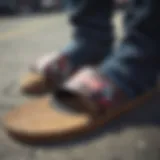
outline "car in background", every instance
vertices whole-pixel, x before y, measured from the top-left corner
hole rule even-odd
[[[6,9],[16,13],[18,12],[35,11],[47,10],[51,10],[56,8],[57,9],[61,8],[63,4],[62,1],[64,0],[0,0],[0,9]]]
[[[129,4],[130,1],[128,0],[115,0],[115,7],[118,9],[122,9],[123,10],[127,8]]]
[[[55,8],[58,9],[62,7],[62,1],[58,0],[39,0],[39,5],[41,9],[46,10],[50,10]]]
[[[0,0],[0,10],[4,9],[2,10],[7,9],[8,9],[12,11],[18,10],[17,9],[17,1],[15,0]]]

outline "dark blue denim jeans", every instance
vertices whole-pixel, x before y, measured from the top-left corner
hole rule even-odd
[[[112,1],[100,0],[97,4],[97,0],[70,0],[71,6],[73,6],[73,11],[70,18],[69,19],[73,27],[73,41],[67,45],[62,52],[64,53],[65,52],[70,55],[71,59],[71,63],[72,62],[74,66],[81,66],[85,64],[96,64],[100,62],[111,53],[111,51],[114,38],[111,17],[113,9],[113,3]]]
[[[108,54],[111,52],[110,50],[113,40],[113,35],[111,21],[111,17],[114,7],[113,0],[79,0],[70,19],[71,22],[74,27],[74,43],[76,41],[76,45],[73,47],[69,47],[73,53],[70,55],[74,65],[79,65],[83,63],[89,63],[92,61],[100,60],[102,62],[99,67],[100,72],[108,77],[126,92],[129,96],[133,97],[143,93],[144,92],[151,89],[156,83],[156,79],[160,70],[160,25],[159,16],[160,10],[158,4],[158,0],[132,0],[130,5],[128,8],[127,15],[125,21],[125,29],[126,35],[124,38],[124,40],[116,53]],[[73,48],[76,46],[77,50]]]

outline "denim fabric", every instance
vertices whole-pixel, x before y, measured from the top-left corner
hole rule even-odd
[[[160,30],[159,31],[160,26],[160,22],[158,16],[160,12],[158,5],[158,0],[132,0],[131,6],[129,7],[128,14],[126,18],[126,34],[125,38],[117,52],[117,53],[113,54],[110,58],[106,58],[100,67],[100,71],[104,74],[109,77],[123,89],[132,97],[136,96],[144,92],[149,90],[155,86],[158,74],[160,70]]]
[[[70,21],[74,28],[74,41],[66,50],[70,51],[70,55],[73,62],[78,65],[89,62],[97,60],[104,60],[100,66],[99,69],[101,73],[109,77],[130,96],[133,97],[146,91],[150,89],[154,86],[156,82],[156,78],[160,69],[160,25],[159,16],[160,10],[158,4],[158,0],[131,0],[131,4],[128,8],[127,15],[125,21],[125,27],[126,35],[120,47],[116,53],[109,55],[110,50],[109,49],[112,43],[113,39],[113,34],[112,30],[111,17],[113,9],[113,0],[80,0],[75,6],[74,12],[71,16]]]
[[[70,0],[69,3],[71,3],[73,7],[73,12],[71,12],[71,15],[69,20],[73,27],[73,41],[62,50],[62,53],[65,53],[69,55],[72,63],[74,67],[78,67],[87,64],[96,64],[102,61],[111,51],[113,44],[114,37],[113,34],[113,29],[111,21],[113,19],[111,19],[113,8],[113,1],[109,0],[108,1],[104,0],[99,0],[97,4],[97,0]]]

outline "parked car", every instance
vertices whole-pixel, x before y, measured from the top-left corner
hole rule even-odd
[[[63,4],[62,1],[63,0],[0,0],[0,8],[3,8],[8,9],[13,12],[17,12],[22,11],[22,12],[27,10],[36,11],[44,10],[48,10],[56,8],[61,8]]]
[[[48,10],[55,8],[61,8],[62,4],[61,2],[63,1],[57,0],[39,0],[40,5],[39,3],[41,9],[46,9],[44,10],[48,9],[46,10],[50,9]]]
[[[126,9],[129,4],[129,0],[115,0],[115,4],[117,9]]]
[[[9,9],[13,11],[17,10],[17,1],[15,0],[0,0],[0,9]]]

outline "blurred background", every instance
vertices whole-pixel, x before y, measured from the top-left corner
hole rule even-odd
[[[66,0],[7,0],[3,1],[5,0],[0,0],[0,9],[2,13],[9,13],[9,12],[14,14],[19,13],[27,13],[41,11],[45,11],[43,10],[49,11],[50,9],[50,11],[54,9],[60,9],[64,8],[64,6],[68,5],[66,4]]]
[[[71,37],[72,29],[68,21],[68,11],[72,9],[72,4],[68,4],[68,0],[0,0],[0,118],[14,107],[28,99],[28,97],[24,97],[19,91],[19,80],[26,72],[28,70],[28,66],[39,56],[52,52],[61,50],[69,41]],[[125,115],[121,118],[107,126],[107,131],[94,138],[90,138],[86,141],[70,144],[57,145],[49,147],[35,146],[28,146],[12,140],[3,132],[3,128],[0,122],[0,160],[79,160],[160,160],[160,128],[159,111],[158,94],[157,97],[148,104],[144,110],[143,106],[140,110]],[[115,25],[115,32],[117,36],[117,42],[119,42],[123,36],[123,27],[122,23],[128,3],[128,0],[115,0],[115,5],[116,11],[113,17],[113,22]]]
[[[47,11],[60,10],[68,8],[72,6],[73,5],[68,3],[70,2],[67,0],[0,0],[0,10],[1,14],[4,13],[8,14],[9,13],[14,14],[21,13],[25,13],[38,12]],[[119,8],[125,8],[128,1],[129,0],[115,0],[115,5]],[[75,2],[76,4],[76,1]]]

